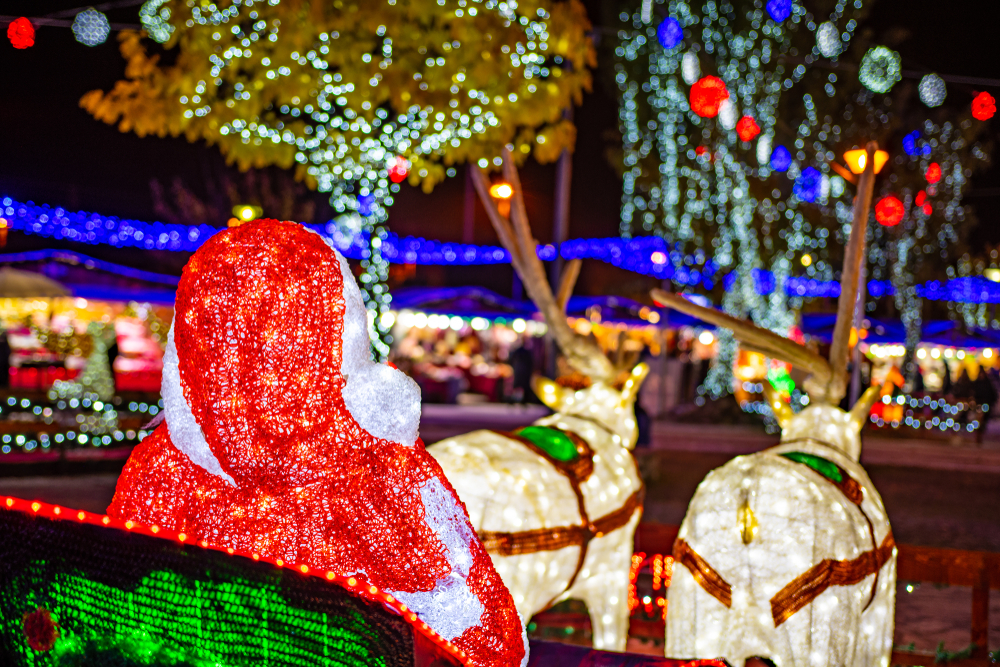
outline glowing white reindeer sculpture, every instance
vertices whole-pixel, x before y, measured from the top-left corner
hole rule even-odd
[[[518,176],[508,151],[504,153],[504,176],[514,189],[510,220],[501,215],[488,193],[489,182],[484,172],[473,171],[477,190],[524,286],[546,320],[552,334],[573,368],[591,378],[592,385],[577,392],[542,378],[534,379],[535,392],[555,413],[511,434],[481,430],[445,440],[427,448],[440,464],[468,510],[470,518],[514,600],[524,622],[553,603],[570,598],[585,600],[592,620],[594,647],[624,651],[628,629],[628,577],[635,530],[641,514],[643,489],[631,452],[638,434],[632,406],[648,369],[643,363],[628,372],[615,367],[593,341],[575,334],[566,320],[565,306],[579,271],[579,260],[568,265],[556,297],[551,291],[529,227]],[[626,377],[621,390],[615,388],[618,377]]]
[[[724,657],[735,667],[741,667],[751,658],[766,658],[779,667],[888,667],[892,645],[896,575],[896,550],[883,502],[859,461],[861,446],[859,434],[878,391],[871,387],[848,413],[836,406],[845,394],[850,330],[874,177],[869,167],[859,183],[854,222],[845,255],[838,314],[829,362],[801,345],[714,310],[699,307],[678,296],[654,289],[653,300],[732,331],[744,346],[812,373],[804,385],[811,399],[808,407],[796,415],[772,392],[767,396],[782,429],[781,444],[762,452],[736,458],[710,473],[696,490],[674,546],[674,575],[668,594],[666,656]]]

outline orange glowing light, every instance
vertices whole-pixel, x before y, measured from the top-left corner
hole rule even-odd
[[[511,185],[505,182],[500,182],[491,186],[489,192],[491,197],[497,199],[506,200],[511,198],[513,194],[513,189]]]
[[[854,149],[845,153],[844,156],[845,161],[852,173],[859,175],[864,172],[867,162],[867,153],[865,149]],[[888,160],[888,152],[879,150],[875,152],[874,161],[874,172],[878,174]]]

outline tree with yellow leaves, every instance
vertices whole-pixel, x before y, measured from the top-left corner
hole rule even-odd
[[[98,119],[143,136],[181,136],[215,145],[242,169],[272,165],[291,168],[312,187],[329,193],[337,211],[360,213],[373,242],[362,281],[377,330],[379,313],[389,308],[383,284],[387,268],[378,253],[378,242],[397,183],[405,178],[429,191],[453,164],[472,161],[482,166],[499,165],[501,147],[508,146],[522,159],[532,152],[540,162],[551,162],[575,142],[575,129],[562,115],[590,86],[594,55],[587,16],[579,0],[150,0],[140,13],[148,31],[121,34],[121,51],[127,62],[126,77],[109,92],[90,91],[80,104]],[[165,40],[166,55],[151,55],[146,33]],[[388,349],[376,341],[376,349],[383,355]]]

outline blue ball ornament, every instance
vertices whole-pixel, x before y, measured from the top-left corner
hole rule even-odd
[[[657,30],[657,37],[659,42],[664,49],[673,49],[682,41],[684,36],[682,27],[678,21],[672,17],[666,17],[660,24]]]
[[[788,149],[780,145],[775,147],[770,156],[770,165],[773,170],[780,172],[784,172],[788,170],[792,161],[792,157]]]
[[[766,7],[767,12],[774,21],[780,23],[788,19],[791,14],[792,8],[792,0],[768,0]]]
[[[819,195],[822,184],[822,176],[820,172],[812,167],[808,167],[802,171],[793,188],[793,194],[801,200],[807,202],[811,203],[815,202]]]

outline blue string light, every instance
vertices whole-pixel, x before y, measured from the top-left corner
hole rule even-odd
[[[10,229],[41,236],[91,244],[106,244],[119,247],[193,252],[220,229],[208,225],[188,226],[155,222],[151,223],[18,202],[7,196],[0,201],[0,213]],[[691,286],[701,285],[711,290],[721,277],[718,266],[700,251],[687,256],[658,235],[624,239],[618,237],[569,240],[560,246],[557,253],[565,259],[596,259],[630,271]],[[386,233],[381,244],[382,256],[387,262],[426,265],[494,265],[511,263],[509,253],[499,246],[452,243]],[[0,255],[0,263],[43,261],[53,259],[99,269],[128,278],[173,286],[177,284],[178,278],[123,266],[71,251],[44,250]],[[981,277],[956,278],[946,283],[932,282],[917,287],[917,294],[925,299],[969,303],[1000,303],[1000,284]],[[305,225],[330,240],[347,258],[364,261],[371,256],[367,232],[353,232],[332,221],[324,225]],[[802,277],[786,278],[785,291],[790,296],[809,298],[834,298],[840,295],[839,283]],[[800,199],[814,191],[818,195],[821,177],[819,173],[807,167],[796,182]],[[763,296],[775,290],[775,277],[769,270],[753,269],[753,278],[756,291]],[[868,282],[869,293],[876,298],[896,293],[889,280]],[[553,245],[539,245],[537,255],[544,261],[556,260],[557,250]],[[725,288],[730,289],[735,278],[730,274],[724,278]]]
[[[957,278],[950,280],[946,283],[932,281],[917,287],[917,295],[928,300],[935,300],[957,302],[961,303],[992,304],[1000,303],[1000,284],[979,276]]]

